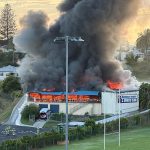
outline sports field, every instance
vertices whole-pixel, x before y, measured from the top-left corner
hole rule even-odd
[[[121,145],[122,146],[118,147],[118,135],[107,135],[106,138],[106,150],[150,150],[150,128],[139,128],[141,129],[136,129],[125,131],[121,133]],[[92,137],[84,140],[78,141],[73,142],[69,144],[69,150],[103,150],[103,136],[95,136],[97,137]],[[60,145],[62,146],[54,146],[47,148],[41,150],[65,150],[65,145]]]

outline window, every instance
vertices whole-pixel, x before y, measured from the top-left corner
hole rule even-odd
[[[0,76],[3,76],[3,72],[0,72]]]

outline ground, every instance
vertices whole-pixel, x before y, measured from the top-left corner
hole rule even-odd
[[[121,134],[121,145],[122,146],[118,147],[118,135],[107,135],[106,140],[106,150],[149,150],[150,148],[150,128],[141,128],[139,129],[135,129],[126,131],[122,131]],[[73,142],[69,144],[69,150],[103,150],[103,136],[95,136],[97,137],[92,137],[84,140]],[[54,146],[47,148],[41,150],[63,150],[65,149],[64,145],[60,145],[62,146]]]

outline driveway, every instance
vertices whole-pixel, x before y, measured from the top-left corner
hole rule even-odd
[[[36,121],[33,125],[33,127],[38,128],[42,128],[46,122],[45,120],[40,120]]]
[[[26,106],[27,102],[27,94],[23,94],[25,95],[22,97],[14,108],[9,119],[8,120],[5,124],[14,125],[24,125],[22,124],[21,123],[20,121],[21,117],[21,113],[24,107]]]

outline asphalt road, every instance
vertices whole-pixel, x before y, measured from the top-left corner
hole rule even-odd
[[[33,136],[39,133],[46,132],[46,131],[50,131],[50,129],[39,129],[32,127],[23,126],[11,125],[0,125],[0,143],[2,143],[4,141],[11,139],[15,139],[25,136]]]

